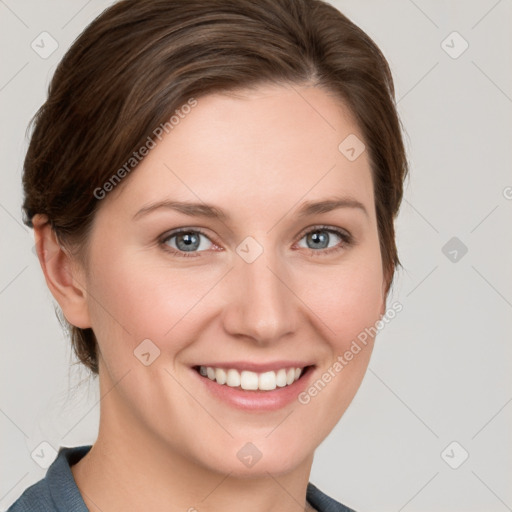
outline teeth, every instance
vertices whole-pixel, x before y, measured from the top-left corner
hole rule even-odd
[[[258,389],[258,374],[254,372],[250,371],[242,371],[241,374],[240,385],[242,389],[247,390],[254,390]]]
[[[225,370],[218,368],[216,369],[215,370],[215,380],[220,384],[225,384],[227,379],[227,376]]]
[[[286,378],[287,374],[286,369],[281,369],[277,372],[276,377],[276,385],[279,387],[283,387],[287,385],[287,380]]]
[[[270,371],[260,374],[259,373],[258,382],[258,388],[261,390],[275,390],[276,386],[277,377],[275,371]]]
[[[240,374],[236,370],[232,369],[229,369],[227,373],[227,380],[226,384],[231,387],[236,387],[240,386],[241,380]]]
[[[215,380],[219,384],[231,387],[240,387],[245,390],[255,390],[270,391],[276,389],[276,387],[284,387],[291,384],[300,378],[303,368],[287,368],[279,369],[277,372],[269,371],[259,374],[255,372],[245,370],[240,373],[234,369],[225,370],[221,368],[199,366],[199,373],[211,380]]]

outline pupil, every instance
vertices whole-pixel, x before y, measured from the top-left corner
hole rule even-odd
[[[322,247],[326,247],[325,243],[327,242],[327,236],[325,233],[321,234],[322,232],[315,232],[311,234],[311,238],[316,246],[322,245]]]
[[[188,233],[182,235],[177,239],[178,241],[177,245],[179,246],[180,244],[180,239],[183,243],[185,247],[179,247],[186,250],[190,250],[191,248],[197,248],[198,238],[198,236],[194,234]],[[195,247],[194,246],[195,243]]]

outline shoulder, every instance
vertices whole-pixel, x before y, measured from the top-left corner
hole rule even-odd
[[[6,512],[88,512],[74,480],[71,470],[71,466],[83,457],[92,446],[80,446],[78,447],[60,447],[57,457],[50,466],[44,478],[27,488],[22,494],[9,508]]]
[[[314,485],[312,483],[308,483],[307,492],[306,498],[308,503],[312,505],[318,512],[355,512],[354,510],[342,504],[330,497],[325,494],[321,491]]]
[[[6,512],[44,512],[56,510],[52,500],[50,491],[45,478],[44,478],[26,489],[13,505]]]

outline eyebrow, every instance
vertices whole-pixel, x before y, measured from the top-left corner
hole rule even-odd
[[[169,209],[174,210],[189,216],[201,217],[217,219],[223,221],[230,221],[230,215],[222,209],[215,206],[204,203],[184,202],[168,200],[164,200],[146,205],[142,208],[134,215],[134,220],[160,209]],[[369,217],[368,211],[360,201],[350,197],[332,198],[319,201],[305,201],[297,212],[300,218],[328,212],[342,208],[351,208],[359,210]]]

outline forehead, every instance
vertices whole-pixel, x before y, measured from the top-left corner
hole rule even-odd
[[[146,203],[155,202],[168,197],[178,200],[202,201],[218,205],[229,212],[232,208],[263,212],[280,204],[288,209],[295,203],[341,194],[355,197],[370,209],[373,204],[373,189],[368,155],[365,150],[355,159],[348,159],[344,150],[344,140],[359,140],[362,146],[362,135],[348,108],[335,96],[318,87],[289,85],[260,87],[256,89],[214,94],[198,98],[196,106],[188,111],[156,145],[121,186],[111,194],[111,200],[128,213]]]

